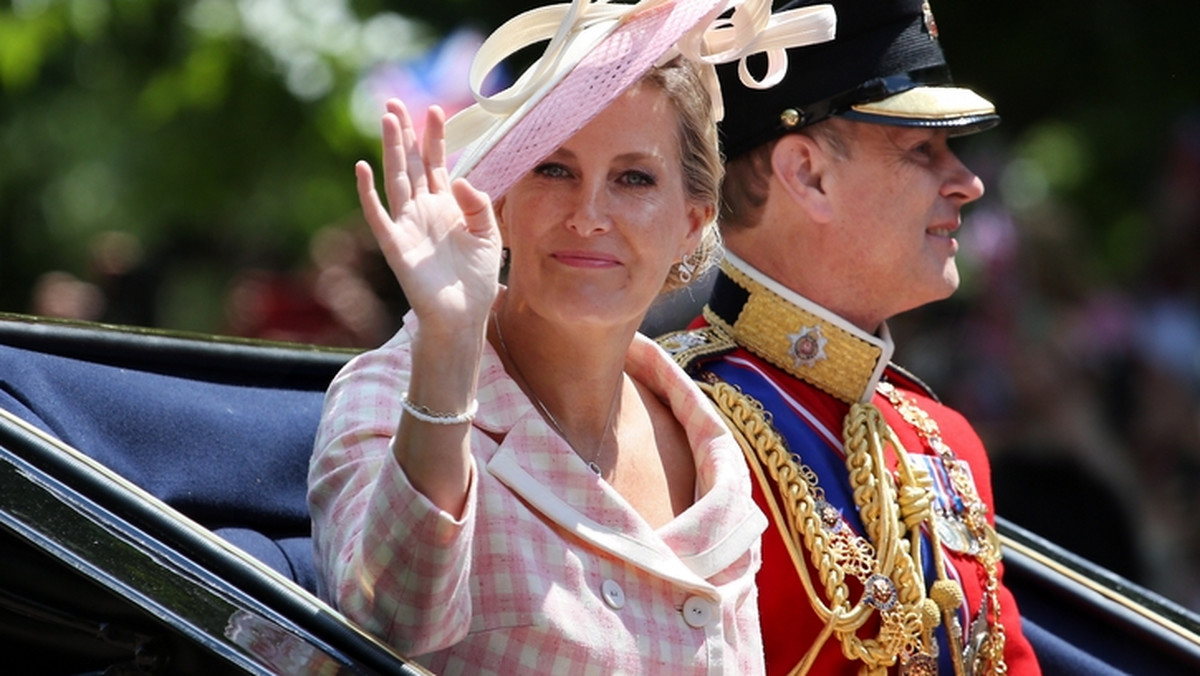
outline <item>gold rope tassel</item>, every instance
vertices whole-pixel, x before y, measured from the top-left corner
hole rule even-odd
[[[887,576],[894,584],[899,602],[895,609],[880,611],[881,622],[880,639],[882,647],[895,657],[928,661],[932,659],[932,631],[937,625],[938,614],[926,597],[920,549],[919,525],[932,515],[931,478],[905,461],[898,462],[900,485],[896,483],[886,464],[885,448],[890,445],[899,458],[904,450],[877,407],[869,403],[852,404],[843,426],[845,460],[855,500],[868,535],[878,552],[877,573]]]

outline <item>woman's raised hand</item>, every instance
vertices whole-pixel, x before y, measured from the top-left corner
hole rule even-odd
[[[357,188],[363,213],[407,299],[423,326],[453,331],[483,326],[497,292],[502,244],[489,197],[461,178],[451,183],[445,162],[444,113],[436,106],[429,109],[421,148],[408,110],[399,99],[391,99],[382,120],[383,180],[388,206],[384,206],[376,189],[372,169],[366,161],[356,163]]]

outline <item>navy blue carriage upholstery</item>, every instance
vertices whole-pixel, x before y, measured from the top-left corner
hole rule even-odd
[[[96,460],[311,592],[316,588],[305,494],[307,466],[327,384],[353,352],[292,345],[275,345],[198,336],[187,337],[113,327],[82,326],[0,315],[0,406]],[[1007,523],[1001,523],[1009,538],[1006,548],[1007,580],[1026,616],[1026,631],[1048,674],[1157,674],[1200,673],[1200,625],[1195,615]]]
[[[310,525],[305,498],[307,467],[326,386],[350,352],[221,340],[192,339],[155,333],[90,328],[43,322],[6,321],[0,325],[0,406],[88,455],[313,593],[315,587]]]

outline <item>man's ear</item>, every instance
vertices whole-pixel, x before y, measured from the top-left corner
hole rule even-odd
[[[780,186],[800,208],[804,209],[815,222],[826,222],[832,219],[832,206],[829,199],[827,182],[830,178],[829,169],[832,159],[828,151],[820,146],[814,138],[804,134],[788,134],[778,140],[771,154],[771,159],[773,174]]]

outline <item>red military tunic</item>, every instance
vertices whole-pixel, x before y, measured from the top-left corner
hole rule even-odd
[[[860,655],[873,646],[875,658],[889,653],[878,646],[884,605],[865,592],[863,575],[845,574],[844,611],[869,613],[857,631],[831,632],[822,640],[831,600],[812,555],[813,541],[842,538],[850,528],[861,553],[856,561],[879,567],[892,536],[871,549],[846,466],[843,426],[854,403],[870,402],[881,414],[903,452],[882,444],[881,456],[894,478],[900,476],[900,462],[927,474],[934,515],[921,525],[923,585],[912,584],[904,593],[933,596],[933,582],[958,589],[966,604],[938,618],[943,620],[925,642],[886,665],[888,673],[900,673],[899,664],[908,661],[910,673],[956,674],[953,655],[988,635],[1003,635],[1003,662],[1010,675],[1040,675],[1035,655],[1022,632],[1015,600],[1002,583],[1003,564],[985,565],[984,532],[966,527],[968,523],[994,523],[989,462],[977,434],[959,413],[941,404],[919,381],[887,362],[893,349],[885,327],[879,336],[869,336],[824,309],[792,293],[731,256],[725,263],[704,316],[689,331],[666,335],[660,341],[706,388],[734,427],[762,447],[772,434],[783,453],[745,448],[755,480],[754,498],[772,523],[763,540],[763,566],[758,576],[760,612],[768,674],[797,674],[804,664],[811,674],[856,674],[869,662]],[[828,533],[803,515],[829,507],[839,515]],[[788,464],[810,480],[788,484],[779,468]],[[990,571],[995,589],[989,611],[981,612]],[[755,432],[761,426],[738,417],[748,409],[750,418],[768,422],[771,433]],[[817,600],[810,598],[800,566],[804,567]],[[972,503],[983,517],[971,521],[968,513]],[[795,497],[797,492],[816,496],[806,504]],[[884,591],[902,586],[881,578]],[[956,631],[946,631],[945,617],[952,616]],[[854,563],[826,568],[854,570]],[[938,531],[936,555],[930,530]],[[901,567],[891,578],[906,578]],[[872,575],[866,584],[875,585],[881,581]],[[755,418],[755,406],[767,414]]]

